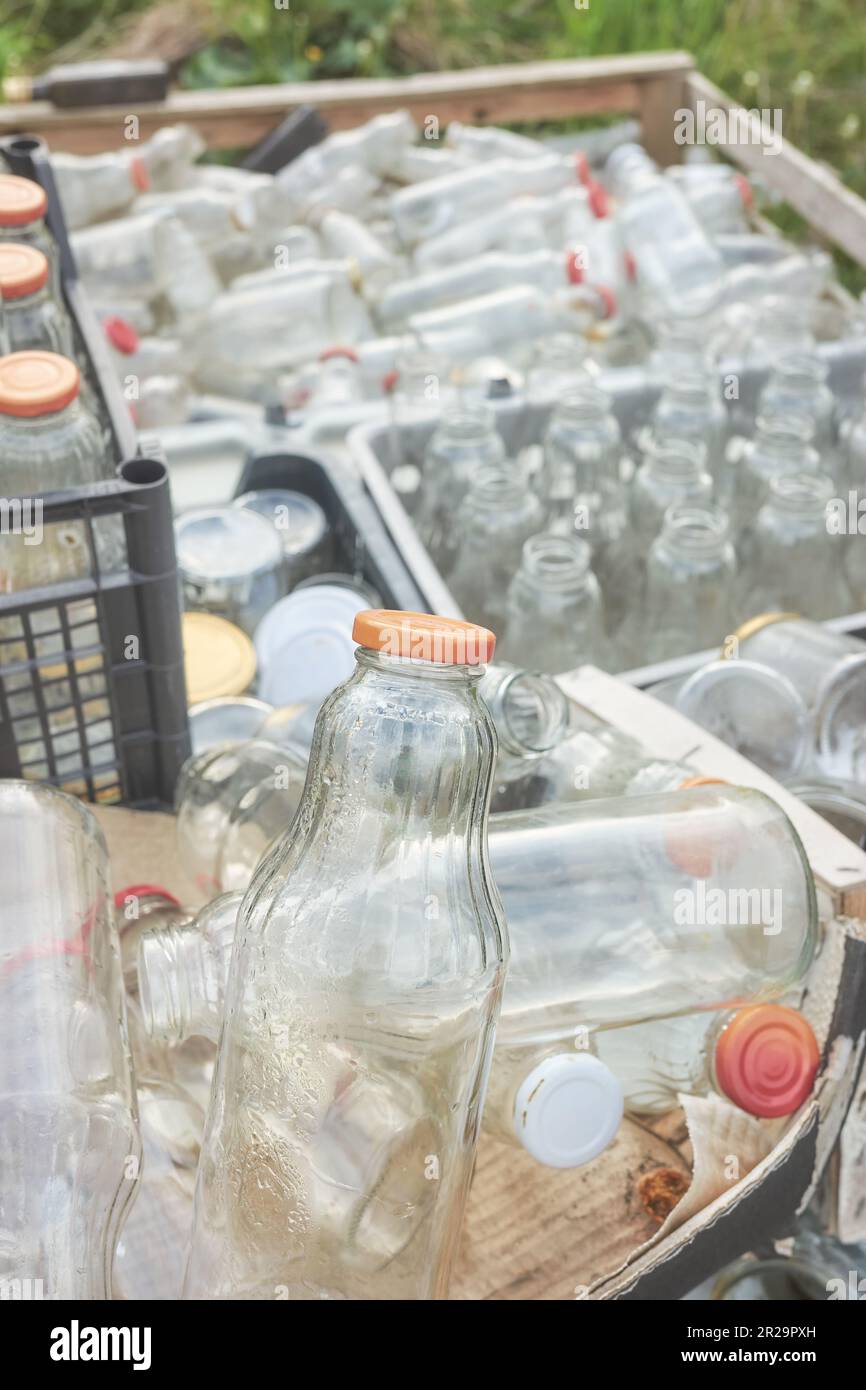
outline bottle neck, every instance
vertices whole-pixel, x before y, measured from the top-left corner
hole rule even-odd
[[[466,505],[480,512],[499,511],[511,511],[523,502],[527,493],[526,485],[522,472],[514,465],[504,464],[499,466],[481,467],[473,477]]]
[[[592,576],[591,563],[591,550],[587,542],[577,539],[546,534],[532,537],[523,547],[522,572],[524,579],[537,589],[549,594],[563,596],[577,596],[591,587]]]
[[[654,443],[647,453],[645,467],[648,476],[658,482],[673,486],[687,486],[693,483],[698,483],[703,475],[706,455],[706,449],[704,445],[684,440]]]
[[[217,1040],[222,1019],[226,978],[243,893],[233,892],[215,899],[193,920],[142,933],[138,948],[138,990],[145,1030],[150,1038],[176,1045],[195,1035]]]
[[[827,503],[832,499],[834,491],[832,480],[826,475],[819,473],[799,472],[791,474],[785,473],[770,479],[768,499],[766,505],[778,518],[781,524],[791,523],[810,524],[821,530],[825,528]]]
[[[666,514],[659,544],[668,557],[675,561],[698,568],[712,566],[725,560],[730,548],[728,518],[719,508],[700,508],[685,504],[671,507]]]
[[[533,756],[549,751],[560,743],[568,732],[570,711],[568,699],[551,676],[502,665],[490,665],[480,685],[481,694],[492,714],[502,750],[517,756]]]
[[[39,415],[25,416],[7,414],[0,412],[0,416],[7,425],[36,434],[44,432],[48,433],[62,430],[73,424],[81,415],[81,401],[77,398],[59,410],[49,411]],[[9,309],[8,303],[4,308]]]
[[[816,456],[810,444],[814,431],[814,424],[805,416],[770,416],[757,419],[754,447],[764,456],[786,466],[792,471],[796,463],[800,461],[807,470]]]

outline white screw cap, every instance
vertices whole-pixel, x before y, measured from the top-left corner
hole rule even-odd
[[[591,1054],[576,1052],[558,1054],[544,1059],[525,1077],[515,1096],[514,1128],[519,1141],[537,1161],[555,1168],[577,1167],[590,1161],[604,1151],[617,1133],[623,1114],[623,1093],[618,1079],[608,1067]]]

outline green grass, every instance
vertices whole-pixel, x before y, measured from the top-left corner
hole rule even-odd
[[[185,85],[199,87],[345,76],[401,75],[430,69],[676,48],[690,51],[705,74],[746,105],[782,108],[784,134],[808,153],[831,164],[850,187],[866,197],[866,19],[861,0],[588,0],[587,9],[576,8],[575,0],[209,0],[216,39],[188,61],[180,76]],[[76,48],[96,51],[110,40],[118,17],[147,7],[143,0],[0,0],[0,73],[47,65],[55,47],[79,38]]]

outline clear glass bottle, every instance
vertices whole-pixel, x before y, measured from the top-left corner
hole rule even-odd
[[[618,199],[617,218],[626,251],[630,252],[636,268],[638,284],[651,303],[660,306],[663,311],[690,314],[707,309],[719,300],[722,290],[723,263],[682,191],[659,171],[647,154],[637,145],[622,145],[611,154],[606,165],[606,181]]]
[[[662,529],[665,514],[670,506],[680,504],[691,504],[700,507],[710,503],[713,493],[713,480],[707,468],[705,446],[693,440],[667,436],[652,439],[634,476],[628,494],[630,538],[639,555],[645,556]]]
[[[409,245],[444,232],[473,213],[520,195],[535,195],[553,192],[576,180],[574,171],[567,160],[549,152],[534,161],[498,159],[399,190],[390,198],[389,209],[402,242]]]
[[[805,416],[789,414],[784,416],[757,417],[754,436],[740,458],[734,501],[739,524],[744,527],[749,526],[766,499],[771,478],[792,473],[817,473],[820,469],[820,456],[812,444],[812,422]]]
[[[57,246],[44,220],[47,209],[47,195],[42,187],[33,180],[9,174],[3,172],[0,176],[0,242],[10,241],[33,246],[45,255],[49,264],[49,278],[52,291],[56,296],[59,292],[58,261]]]
[[[593,546],[621,533],[624,518],[624,494],[619,472],[622,443],[619,425],[611,409],[611,398],[599,387],[590,381],[567,392],[554,408],[543,444],[542,489],[547,503],[549,522],[552,528],[570,535],[577,526]]]
[[[704,446],[706,453],[706,467],[712,478],[717,500],[723,505],[729,504],[734,488],[733,479],[725,462],[725,448],[728,436],[728,421],[720,389],[720,378],[714,370],[700,370],[693,366],[678,371],[666,384],[653,412],[651,424],[651,438],[656,441],[671,437]]]
[[[266,849],[290,825],[299,804],[306,776],[307,761],[302,751],[261,737],[243,742],[224,742],[185,761],[176,788],[176,831],[179,860],[198,893],[208,896],[246,887]]]
[[[386,331],[395,332],[403,328],[414,315],[520,284],[528,284],[550,293],[579,282],[573,256],[543,248],[525,254],[496,250],[389,285],[377,305],[377,314]]]
[[[732,629],[736,560],[727,515],[717,507],[698,507],[686,504],[671,507],[665,515],[662,530],[647,557],[644,601],[640,614],[635,615],[635,626],[646,634],[644,649],[648,661],[658,661],[702,649],[722,640]]]
[[[763,663],[787,676],[804,699],[815,720],[817,761],[825,775],[855,782],[866,782],[866,642],[850,634],[840,633],[790,613],[768,613],[750,620],[735,632],[738,654]]]
[[[2,296],[3,316],[9,352],[32,350],[46,350],[70,358],[74,355],[72,325],[66,311],[54,297],[50,285],[50,270],[48,258],[36,246],[0,240],[0,292]]]
[[[827,529],[827,506],[836,492],[832,479],[822,472],[780,474],[770,478],[767,497],[756,518],[750,539],[748,563],[743,566],[738,582],[741,612],[800,612],[807,618],[816,620],[844,616],[854,603],[843,570],[844,547]]]
[[[445,577],[460,608],[469,618],[495,630],[502,630],[505,619],[508,586],[519,566],[524,543],[543,528],[544,512],[539,498],[528,486],[523,471],[515,464],[504,463],[490,467],[485,466],[474,472],[467,495],[459,505],[454,526],[456,559]]]
[[[113,1252],[129,1205],[136,1192],[141,1152],[117,936],[111,905],[107,851],[98,822],[78,800],[47,786],[7,779],[0,784],[0,852],[4,866],[4,906],[0,921],[0,1165],[3,1171],[3,1210],[0,1272],[6,1298],[17,1281],[41,1281],[41,1292],[28,1295],[55,1300],[109,1300]]]
[[[520,568],[509,586],[503,654],[507,659],[518,658],[528,667],[552,674],[565,672],[585,662],[605,663],[609,654],[603,621],[601,591],[591,567],[592,552],[587,541],[546,533],[533,536],[524,544]]]
[[[487,863],[486,817],[496,744],[492,722],[476,691],[482,664],[492,655],[494,638],[483,630],[427,615],[378,612],[357,619],[357,672],[330,696],[319,715],[305,794],[292,833],[275,846],[260,867],[243,903],[227,988],[227,1008],[200,1165],[185,1297],[298,1299],[445,1298],[467,1195],[508,949],[505,923]]]
[[[594,288],[580,285],[551,294],[542,292],[534,284],[519,284],[410,316],[407,327],[429,350],[443,354],[453,361],[467,362],[496,350],[518,346],[530,339],[558,331],[585,331],[609,312],[609,304]]]
[[[445,411],[425,450],[422,469],[421,492],[416,518],[416,527],[432,557],[441,570],[449,569],[455,551],[454,522],[475,474],[485,465],[500,465],[505,459],[504,445],[496,427],[494,414],[490,407],[481,405],[468,406],[460,404]]]
[[[102,429],[80,399],[81,376],[73,361],[47,351],[23,351],[0,358],[0,454],[3,472],[3,489],[8,497],[21,497],[34,508],[41,506],[41,495],[49,491],[92,484],[112,475]],[[84,524],[66,521],[46,526],[37,544],[23,528],[20,534],[9,529],[0,536],[0,591],[11,592],[80,577],[93,569]],[[97,541],[101,563],[110,568],[117,560],[123,543],[118,527],[97,525]],[[33,523],[43,524],[34,511]]]
[[[789,416],[803,417],[812,423],[811,443],[821,453],[825,468],[828,452],[835,444],[835,397],[828,384],[829,366],[814,353],[791,352],[775,363],[759,399],[758,416],[762,418],[785,418]]]

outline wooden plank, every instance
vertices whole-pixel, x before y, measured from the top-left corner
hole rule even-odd
[[[313,101],[334,129],[351,127],[382,112],[406,107],[418,120],[435,115],[443,124],[452,118],[477,123],[530,121],[609,112],[636,113],[643,107],[643,85],[672,78],[682,83],[695,64],[687,53],[670,52],[511,65],[416,75],[405,79],[359,79],[270,85],[223,90],[173,92],[165,102],[145,105],[133,112],[117,107],[61,111],[42,101],[0,107],[0,136],[25,132],[39,135],[69,152],[94,153],[123,143],[128,116],[138,116],[140,138],[145,138],[161,125],[183,120],[195,126],[212,148],[244,147],[255,143],[294,107]]]
[[[784,138],[779,139],[777,153],[769,153],[758,143],[759,123],[753,120],[750,143],[734,141],[720,143],[718,148],[743,168],[760,175],[764,182],[794,207],[811,225],[862,265],[866,267],[866,202],[846,187],[835,173],[805,155]],[[718,108],[727,111],[743,108],[724,92],[696,71],[685,77],[691,109],[696,110],[698,101],[705,102],[705,109]]]
[[[689,91],[686,81],[688,74],[680,72],[665,75],[647,81],[642,85],[640,111],[643,143],[647,151],[656,162],[663,167],[682,162],[684,155],[684,147],[675,141],[676,113],[689,107]]]

